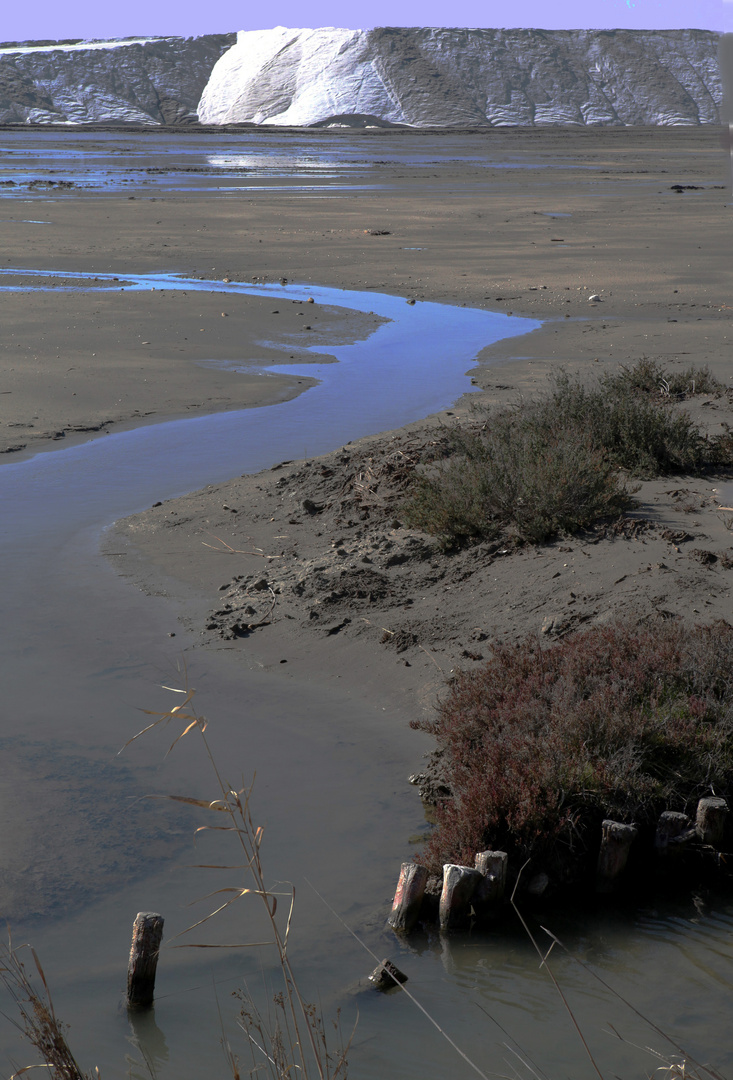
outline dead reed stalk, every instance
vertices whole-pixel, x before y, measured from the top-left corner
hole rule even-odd
[[[248,883],[217,889],[210,896],[227,895],[221,904],[169,940],[182,937],[203,925],[244,897],[256,895],[264,906],[271,935],[269,941],[216,945],[185,942],[182,947],[207,948],[247,948],[271,945],[275,950],[281,976],[281,989],[274,996],[275,1013],[264,1017],[248,993],[241,996],[240,1024],[246,1032],[253,1055],[252,1073],[266,1071],[275,1080],[291,1080],[295,1072],[303,1080],[345,1080],[350,1039],[333,1050],[327,1038],[322,1016],[302,997],[287,953],[294,908],[294,888],[287,893],[273,891],[267,884],[261,853],[263,829],[255,824],[251,808],[252,784],[234,788],[222,775],[205,734],[207,725],[205,718],[198,715],[192,703],[196,690],[163,687],[185,696],[182,703],[166,711],[142,710],[155,719],[127,742],[125,746],[157,727],[173,722],[183,725],[168,752],[186,735],[197,733],[213,773],[219,795],[210,801],[183,796],[164,796],[171,800],[224,816],[224,824],[201,825],[195,832],[229,831],[240,849],[243,862],[214,868],[243,871]],[[288,898],[284,919],[277,918],[279,898]],[[236,1060],[228,1048],[227,1053],[236,1075]]]
[[[53,1080],[99,1080],[99,1072],[96,1068],[92,1073],[83,1073],[74,1057],[65,1038],[65,1026],[57,1019],[45,975],[35,950],[28,944],[15,949],[10,941],[0,947],[0,978],[15,1005],[17,1018],[10,1017],[12,1023],[37,1050],[42,1060],[42,1066],[28,1065],[15,1072],[11,1080],[35,1068],[47,1068]],[[20,955],[22,949],[28,950],[44,989],[39,991],[29,975]]]

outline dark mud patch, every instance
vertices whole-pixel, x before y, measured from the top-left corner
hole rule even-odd
[[[3,836],[0,887],[0,915],[13,925],[40,918],[56,918],[102,896],[120,884],[145,873],[159,860],[168,859],[188,838],[179,814],[172,815],[156,799],[155,808],[145,796],[157,789],[152,774],[149,788],[145,788],[126,765],[99,753],[83,754],[76,745],[58,742],[31,742],[19,736],[0,739],[0,832]]]

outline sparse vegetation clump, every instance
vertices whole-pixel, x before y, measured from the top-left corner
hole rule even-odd
[[[645,395],[660,402],[683,399],[697,395],[709,395],[720,396],[726,387],[715,377],[707,366],[699,367],[691,366],[679,372],[671,372],[663,367],[659,362],[647,357],[643,357],[631,365],[621,365],[616,373],[606,375],[602,380],[602,386],[610,393],[614,394],[631,392]]]
[[[426,473],[416,478],[416,488],[402,513],[406,523],[439,537],[446,548],[473,538],[491,539],[507,528],[526,542],[540,543],[561,532],[573,533],[603,517],[619,515],[630,503],[630,491],[619,471],[598,449],[590,432],[543,426],[528,409],[498,413],[479,425],[457,426],[446,432],[445,457]]]
[[[562,373],[554,379],[550,391],[534,401],[522,401],[514,407],[488,413],[471,424],[453,426],[444,432],[443,457],[421,473],[403,511],[408,523],[440,537],[446,547],[474,539],[491,539],[503,531],[531,543],[541,543],[560,533],[571,534],[603,518],[617,515],[629,506],[633,492],[628,479],[649,478],[674,472],[696,472],[706,466],[731,461],[731,438],[708,439],[687,413],[662,405],[662,398],[648,393],[660,373],[641,360],[634,368],[628,368],[590,388]]]
[[[673,621],[634,628],[615,624],[587,631],[547,648],[534,636],[517,645],[496,645],[492,658],[479,669],[457,675],[434,719],[414,724],[435,736],[452,793],[437,809],[438,823],[421,858],[433,870],[448,862],[473,864],[474,853],[488,848],[503,849],[522,859],[532,857],[550,864],[581,861],[604,816],[653,829],[661,810],[693,811],[698,798],[711,792],[725,796],[733,786],[733,627],[726,623],[691,627]]]
[[[74,1057],[66,1038],[66,1026],[57,1019],[45,975],[34,949],[27,944],[16,950],[10,941],[0,947],[0,980],[15,1006],[16,1016],[11,1016],[10,1021],[21,1033],[28,1042],[35,1047],[43,1061],[42,1065],[23,1067],[15,1073],[11,1080],[25,1072],[37,1068],[47,1069],[52,1080],[99,1080],[99,1073],[96,1069],[89,1073],[83,1072]],[[23,948],[33,961],[33,965],[42,985],[42,989],[35,985],[21,957]]]

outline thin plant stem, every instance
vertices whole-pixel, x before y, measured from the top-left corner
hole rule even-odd
[[[540,948],[521,912],[515,902],[515,897],[521,875],[527,864],[525,862],[518,875],[515,883],[510,902],[541,961],[540,967],[544,967],[561,999],[571,1021],[577,1033],[588,1058],[599,1080],[605,1080],[585,1038],[575,1015],[562,989],[548,963],[552,945],[545,955]]]
[[[241,868],[250,874],[254,888],[220,888],[216,893],[232,893],[228,900],[176,936],[180,937],[206,922],[244,896],[250,894],[258,895],[264,904],[272,935],[272,942],[250,943],[246,946],[274,944],[283,980],[283,996],[278,1003],[285,1027],[283,1032],[277,1026],[268,1035],[271,1045],[270,1053],[250,1035],[250,1041],[263,1053],[278,1078],[288,1078],[294,1067],[305,1080],[315,1071],[319,1080],[332,1080],[345,1072],[347,1047],[343,1049],[334,1066],[326,1046],[321,1020],[300,994],[288,954],[288,940],[292,924],[295,890],[290,886],[289,904],[284,933],[277,919],[278,895],[267,885],[260,855],[262,829],[254,824],[250,803],[254,780],[248,787],[244,782],[239,792],[226,780],[219,767],[205,733],[207,724],[204,718],[198,715],[192,701],[196,691],[186,685],[185,689],[165,688],[185,695],[182,705],[164,712],[142,711],[156,719],[130,739],[126,745],[155,728],[174,720],[185,725],[171,745],[169,752],[186,735],[197,730],[221,795],[211,802],[179,796],[167,796],[174,800],[225,814],[229,821],[226,826],[204,825],[195,831],[229,831],[235,835],[245,858]],[[285,1043],[295,1055],[295,1061],[288,1063],[280,1046]],[[186,942],[184,947],[211,947]],[[226,1052],[231,1065],[234,1059],[228,1048]]]

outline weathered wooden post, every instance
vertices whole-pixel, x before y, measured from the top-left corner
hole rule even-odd
[[[139,912],[133,924],[133,933],[128,966],[127,997],[127,1008],[148,1008],[153,1005],[155,979],[160,946],[163,932],[164,919],[160,914],[151,912]]]
[[[483,879],[483,875],[474,868],[452,864],[444,864],[443,887],[439,904],[439,921],[441,930],[451,929],[465,924],[469,917],[472,897],[476,888]]]
[[[428,877],[428,869],[413,862],[406,862],[402,864],[398,883],[393,902],[391,912],[387,920],[389,925],[396,931],[409,932],[414,926],[419,916]]]
[[[476,854],[475,859],[475,867],[482,876],[482,880],[477,884],[473,895],[472,902],[477,915],[481,916],[501,907],[503,902],[506,884],[508,857],[507,853],[500,851],[491,851],[487,850]]]
[[[683,812],[664,811],[659,818],[655,836],[655,849],[661,857],[682,849],[680,844],[669,844],[692,826],[691,819]]]
[[[717,797],[707,797],[699,800],[696,816],[696,826],[698,834],[704,843],[718,849],[722,846],[727,821],[728,807],[725,799]]]
[[[367,978],[374,984],[375,988],[383,992],[394,988],[395,986],[406,982],[408,977],[402,972],[388,959],[384,959]]]
[[[598,860],[596,878],[596,890],[601,893],[607,893],[612,891],[627,862],[629,851],[638,831],[635,825],[627,825],[607,819],[602,822],[602,837]]]

